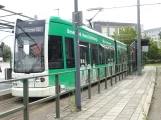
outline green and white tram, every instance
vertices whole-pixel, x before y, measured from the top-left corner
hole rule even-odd
[[[15,27],[15,39],[13,61],[13,71],[12,78],[20,78],[54,73],[71,71],[75,70],[75,50],[74,29],[70,21],[64,20],[58,17],[51,17],[47,20],[43,20],[27,21],[17,20]],[[81,80],[81,85],[87,84],[87,69],[102,67],[103,66],[113,65],[119,63],[126,62],[125,58],[127,50],[127,46],[121,42],[115,41],[111,38],[103,35],[95,31],[83,26],[79,28],[79,32],[80,60],[81,61],[80,66],[82,70],[80,74]],[[49,77],[45,77],[32,79],[29,79],[29,97],[42,97],[49,96],[55,94],[55,86],[54,75]],[[59,79],[61,87],[61,92],[71,89],[75,87],[75,81],[74,72],[69,72],[64,74],[60,74]],[[13,82],[12,93],[13,96],[23,96],[23,85],[22,81],[16,81],[18,82]],[[91,71],[91,76],[92,82],[97,81],[97,70],[93,69]],[[105,70],[100,68],[100,77],[105,77]]]

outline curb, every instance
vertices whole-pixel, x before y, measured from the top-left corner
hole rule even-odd
[[[152,76],[151,77],[150,84],[149,82],[150,86],[146,99],[144,103],[143,108],[144,111],[141,111],[140,116],[139,114],[138,120],[143,120],[147,118],[144,118],[148,116],[148,114],[150,107],[153,95],[154,91],[155,83],[156,83],[156,79],[157,73],[156,75],[157,70],[156,66]]]

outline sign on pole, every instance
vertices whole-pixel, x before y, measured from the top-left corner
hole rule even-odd
[[[82,11],[78,11],[78,13],[73,12],[72,15],[72,22],[74,27],[75,25],[76,20],[75,19],[76,15],[78,15],[78,26],[83,26],[83,16]]]

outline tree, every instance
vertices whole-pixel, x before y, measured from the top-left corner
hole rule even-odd
[[[150,39],[150,44],[148,54],[148,59],[152,59],[156,60],[160,58],[160,49],[159,49],[156,41],[154,41],[151,37]]]
[[[6,62],[10,60],[11,50],[11,49],[8,45],[4,44],[3,49],[3,58],[4,62]]]
[[[136,40],[137,34],[136,30],[130,27],[123,27],[125,28],[121,28],[119,31],[118,38],[118,40],[126,44],[130,45],[134,40],[135,38]],[[117,37],[116,32],[114,32],[114,35],[113,37],[116,41]]]
[[[161,40],[161,32],[158,34],[159,36]]]

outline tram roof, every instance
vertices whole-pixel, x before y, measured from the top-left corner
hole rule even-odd
[[[113,41],[115,41],[113,38],[108,36],[104,35],[103,34],[92,29],[85,26],[81,26],[80,29],[82,29],[91,33],[96,34],[102,37],[109,39]],[[73,25],[71,21],[69,20],[63,19],[59,17],[55,16],[51,16],[50,19],[50,21],[52,21],[66,24],[72,26]],[[125,46],[127,45],[123,43],[118,40],[116,40],[116,42],[121,44]]]
[[[114,40],[112,37],[106,36],[102,34],[101,33],[94,30],[85,26],[81,26],[80,28],[92,33],[99,35],[102,37],[106,37],[105,38],[115,41]],[[50,21],[53,21],[63,23],[69,25],[73,26],[71,25],[73,25],[71,21],[63,19],[62,19],[59,17],[51,16],[50,19]]]

